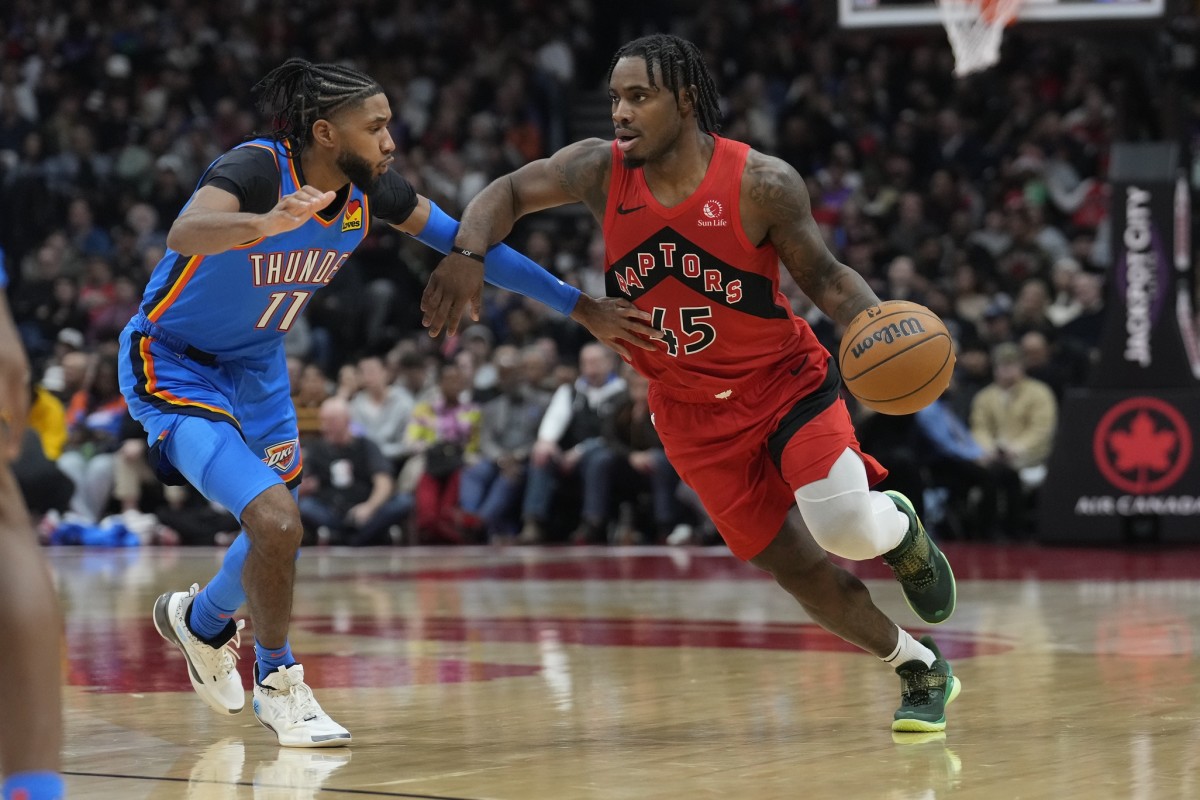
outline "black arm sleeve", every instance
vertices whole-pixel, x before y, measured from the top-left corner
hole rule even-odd
[[[202,180],[201,186],[210,185],[235,195],[240,201],[240,211],[248,213],[265,214],[279,202],[280,180],[279,170],[273,155],[260,147],[244,147],[230,151],[219,158]]]
[[[381,176],[368,195],[372,217],[394,225],[400,224],[407,220],[417,204],[417,194],[409,182],[395,171],[390,170]]]

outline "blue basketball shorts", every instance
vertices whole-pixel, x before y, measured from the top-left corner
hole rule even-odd
[[[240,519],[246,506],[267,488],[282,483],[290,489],[300,484],[302,464],[295,413],[291,399],[285,352],[281,346],[259,358],[240,358],[223,361],[199,352],[160,330],[149,333],[131,324],[120,335],[119,382],[132,416],[144,427],[150,449],[150,461],[159,479],[168,484],[192,483],[205,497],[222,505]]]

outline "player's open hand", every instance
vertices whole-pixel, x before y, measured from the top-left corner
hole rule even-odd
[[[421,299],[422,322],[429,330],[430,336],[437,336],[445,328],[449,335],[456,334],[464,310],[469,307],[472,320],[479,321],[481,312],[484,265],[456,253],[445,256],[431,275]]]
[[[263,228],[263,235],[267,237],[294,230],[298,228],[331,203],[336,195],[331,191],[322,192],[314,187],[306,184],[295,192],[283,197],[271,211],[264,215]]]
[[[626,359],[630,358],[626,344],[652,351],[657,349],[656,341],[662,338],[662,332],[650,325],[651,314],[636,308],[629,300],[618,298],[592,298],[587,295],[581,295],[571,317],[588,329],[597,340]]]

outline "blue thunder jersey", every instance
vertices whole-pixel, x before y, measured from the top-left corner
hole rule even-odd
[[[368,198],[359,187],[351,185],[340,212],[329,221],[315,215],[293,231],[255,240],[215,255],[183,255],[168,249],[152,274],[133,325],[147,331],[146,321],[197,350],[220,357],[254,357],[277,347],[315,292],[327,285],[366,236],[369,226]],[[262,148],[273,153],[280,178],[279,199],[298,190],[302,184],[286,143],[258,138],[233,148]]]

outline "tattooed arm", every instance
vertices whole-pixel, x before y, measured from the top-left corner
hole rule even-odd
[[[482,254],[507,236],[516,220],[528,213],[573,202],[584,202],[598,220],[602,220],[607,200],[612,144],[593,138],[567,146],[549,158],[535,161],[507,176],[497,179],[476,196],[465,210],[453,246]],[[463,311],[469,306],[476,320],[482,303],[483,264],[451,251],[432,273],[421,301],[423,322],[434,336],[444,328],[454,335]],[[595,299],[581,293],[570,312],[570,318],[587,328],[596,339],[627,359],[630,346],[654,351],[660,332],[647,324],[652,317],[623,299],[605,298]]]
[[[482,254],[509,234],[516,220],[528,213],[583,200],[596,215],[603,216],[612,146],[598,139],[590,139],[567,146],[549,158],[535,161],[490,183],[467,205],[454,239],[454,248]],[[452,250],[431,274],[421,300],[423,323],[434,337],[444,328],[452,335],[456,333],[462,313],[469,308],[473,319],[478,320],[482,304],[483,265]]]
[[[569,145],[548,158],[535,161],[493,182],[476,196],[465,209],[455,245],[476,252],[485,252],[488,246],[500,242],[507,236],[516,220],[529,213],[574,202],[584,202],[598,220],[602,220],[606,204],[611,160],[611,143],[600,139],[590,139]]]
[[[782,160],[751,151],[743,174],[741,207],[744,226],[752,241],[761,242],[768,240],[774,245],[782,262],[802,290],[823,312],[838,323],[847,324],[861,311],[879,303],[879,299],[859,274],[836,260],[825,245],[812,215],[810,201],[804,181],[792,167]]]

